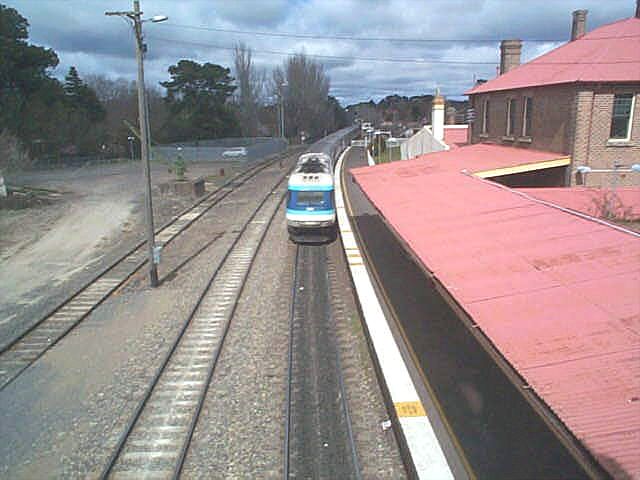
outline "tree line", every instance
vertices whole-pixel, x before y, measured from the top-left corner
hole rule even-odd
[[[408,125],[415,124],[422,125],[431,123],[433,95],[402,96],[396,94],[386,96],[377,103],[372,100],[347,106],[346,109],[359,119],[379,125],[383,122]],[[446,99],[446,108],[447,116],[456,116],[456,120],[463,121],[463,114],[468,107],[468,101],[459,101]]]
[[[321,65],[301,53],[288,58],[270,74],[255,67],[250,46],[238,43],[233,54],[233,77],[231,69],[217,64],[183,59],[168,68],[169,80],[146,90],[149,105],[151,138],[154,143],[166,143],[238,136],[284,136],[297,142],[303,135],[311,140],[349,124],[347,113],[329,93],[329,78]],[[52,71],[60,62],[55,50],[28,43],[29,22],[17,10],[0,4],[0,167],[19,167],[31,160],[93,155],[128,156],[132,134],[130,126],[138,124],[136,82],[97,75],[81,76],[75,67],[71,67],[62,81],[52,76]],[[283,109],[285,132],[280,128]]]

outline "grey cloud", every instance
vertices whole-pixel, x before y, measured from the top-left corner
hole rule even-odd
[[[451,38],[462,39],[492,38],[567,39],[570,31],[571,11],[580,8],[589,9],[588,29],[633,15],[633,3],[629,0],[572,0],[554,1],[484,0],[480,1],[446,0],[417,1],[413,0],[372,1],[368,0],[236,0],[141,0],[145,15],[168,14],[169,22],[159,25],[145,24],[145,31],[149,48],[146,65],[148,83],[155,85],[168,77],[167,68],[184,57],[231,66],[231,52],[214,46],[230,47],[242,40],[255,50],[254,57],[257,65],[267,70],[281,64],[286,57],[265,51],[296,52],[345,57],[341,59],[322,60],[332,80],[332,94],[348,103],[377,98],[394,93],[409,95],[432,93],[437,85],[444,93],[459,94],[471,86],[473,78],[492,78],[499,60],[498,43],[418,43],[280,38],[185,29],[179,25],[204,26],[228,29],[345,35],[367,37]],[[76,65],[82,75],[92,73],[135,78],[132,32],[122,19],[104,17],[104,10],[126,10],[131,8],[131,0],[3,0],[17,9],[30,21],[31,42],[55,48],[61,62],[56,74],[63,76],[70,65]],[[431,65],[358,61],[352,57],[417,58],[493,62],[492,65]],[[523,60],[527,61],[553,48],[557,43],[524,43]]]
[[[213,2],[216,14],[226,21],[234,25],[250,27],[273,27],[279,24],[285,19],[288,8],[286,0],[262,0],[259,2],[252,2],[245,0],[234,1],[222,0]]]

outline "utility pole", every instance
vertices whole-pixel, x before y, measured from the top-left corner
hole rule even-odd
[[[280,127],[281,133],[281,137],[285,139],[284,122],[284,102],[283,95],[281,95],[281,102],[280,109],[281,117],[280,115],[281,123]]]
[[[126,17],[132,21],[136,43],[136,55],[138,70],[137,88],[138,92],[139,125],[141,149],[141,158],[144,169],[145,183],[145,212],[147,232],[147,241],[150,285],[155,288],[158,284],[157,264],[160,256],[156,256],[155,240],[151,186],[151,177],[149,157],[149,144],[148,111],[145,91],[144,72],[143,64],[145,47],[143,43],[142,24],[145,20],[141,18],[140,4],[139,0],[133,0],[133,11],[105,12],[105,15]],[[160,22],[166,20],[167,16],[156,16],[149,19],[153,22]]]
[[[284,140],[285,136],[285,121],[284,98],[284,90],[288,85],[288,84],[285,79],[285,81],[284,82],[280,84],[280,100],[281,122],[281,126],[280,124],[281,132],[281,136]]]

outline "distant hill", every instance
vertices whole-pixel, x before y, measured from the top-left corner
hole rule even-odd
[[[376,103],[372,100],[351,105],[345,108],[356,118],[379,125],[383,122],[391,122],[408,126],[431,124],[431,116],[433,95],[422,95],[409,97],[397,95],[389,95]],[[453,114],[452,107],[456,112],[456,123],[464,123],[464,114],[469,101],[460,101],[446,100],[447,114]]]

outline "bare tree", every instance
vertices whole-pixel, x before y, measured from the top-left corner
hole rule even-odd
[[[276,68],[273,73],[272,84],[272,90],[275,95],[284,95],[285,124],[286,136],[290,138],[296,137],[303,131],[312,137],[322,136],[329,127],[327,122],[328,114],[328,96],[330,81],[322,65],[309,58],[302,52],[289,58],[281,68]]]
[[[93,89],[101,102],[106,103],[118,99],[122,99],[127,97],[136,95],[136,86],[135,81],[129,81],[123,78],[112,79],[102,75],[90,74],[86,76],[85,81],[89,87]]]
[[[239,107],[242,132],[244,136],[257,136],[259,128],[258,112],[264,93],[265,76],[264,72],[258,71],[252,61],[252,49],[243,43],[237,43],[234,49],[234,59],[235,75],[238,87],[236,94],[236,100]]]
[[[138,106],[136,82],[122,78],[112,79],[102,75],[88,75],[85,82],[92,88],[106,109],[107,115],[104,126],[106,141],[110,149],[124,154],[129,150],[128,139],[133,134],[123,121],[126,121],[137,126],[138,112]],[[162,141],[162,130],[167,118],[167,109],[161,93],[158,89],[146,87],[150,113],[152,141]]]

